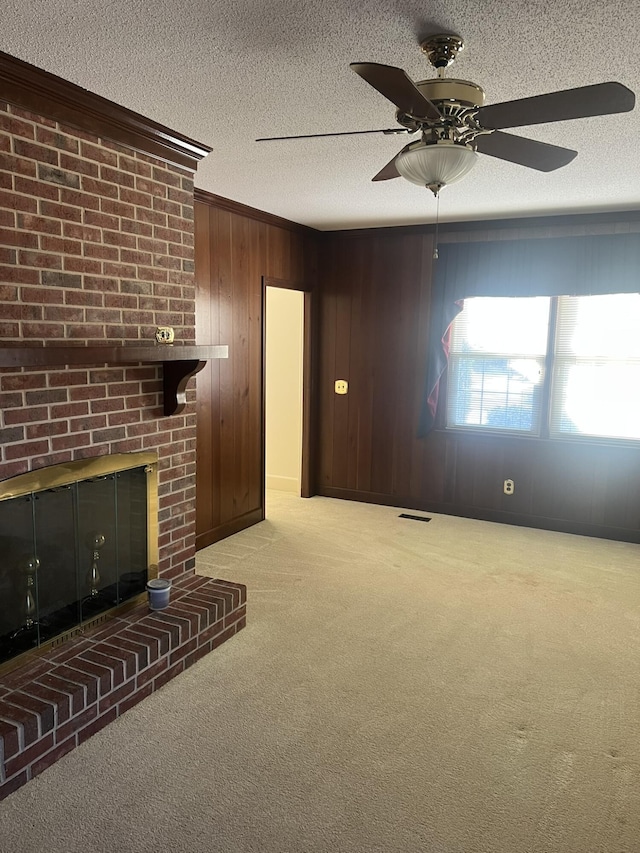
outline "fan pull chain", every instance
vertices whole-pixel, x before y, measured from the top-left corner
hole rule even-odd
[[[436,216],[435,229],[434,242],[433,259],[438,259],[438,240],[439,218],[439,208],[440,198],[439,193],[436,196]]]

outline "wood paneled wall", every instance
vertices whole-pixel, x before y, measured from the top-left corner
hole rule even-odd
[[[481,436],[438,431],[421,440],[416,435],[426,370],[433,239],[430,227],[323,234],[319,277],[318,402],[316,473],[317,492],[322,495],[381,503],[640,542],[640,448],[546,441],[513,437]],[[525,220],[477,225],[460,223],[441,229],[441,240],[449,242],[639,230],[638,213]],[[349,394],[341,397],[334,394],[335,379],[349,380]],[[503,480],[515,480],[515,495],[503,495]]]
[[[197,190],[195,209],[196,338],[199,344],[228,344],[229,359],[210,364],[197,376],[197,473],[196,477],[197,547],[201,548],[264,518],[264,411],[263,388],[263,277],[297,283],[311,281],[314,274],[314,240],[312,231]]]
[[[426,439],[430,469],[437,473],[433,486],[419,504],[424,508],[457,515],[636,542],[640,542],[640,450],[634,448],[586,443],[456,434],[439,431]],[[516,490],[511,497],[503,494],[504,479],[513,479]]]
[[[313,440],[305,450],[310,485],[306,492],[640,542],[640,448],[559,442],[436,431],[427,438],[416,437],[425,383],[432,275],[433,231],[429,226],[320,234],[205,193],[196,194],[196,341],[203,344],[229,344],[230,359],[209,365],[198,377],[197,543],[200,548],[264,518],[263,279],[307,286],[317,278],[313,299],[314,346],[313,397],[304,399]],[[577,235],[640,229],[640,213],[626,213],[480,223],[459,223],[441,226],[440,242]],[[344,397],[334,394],[335,379],[348,379],[350,392]],[[501,486],[507,477],[516,481],[515,495],[505,497]]]
[[[432,241],[422,234],[385,232],[331,235],[322,239],[319,296],[319,412],[316,485],[320,494],[384,502],[406,502],[411,495],[422,495],[424,443],[415,438],[427,358]],[[340,397],[334,393],[334,380],[345,379],[349,382],[348,394]]]

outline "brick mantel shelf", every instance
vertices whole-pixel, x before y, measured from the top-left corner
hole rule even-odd
[[[164,415],[168,416],[181,413],[186,405],[186,387],[189,379],[205,367],[207,360],[228,358],[228,346],[168,345],[101,346],[58,346],[36,347],[8,346],[0,347],[0,368],[73,365],[127,364],[163,362]]]

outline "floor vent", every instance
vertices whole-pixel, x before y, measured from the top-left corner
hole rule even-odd
[[[430,517],[414,515],[413,514],[401,513],[399,516],[399,518],[409,519],[419,521],[428,522],[432,519]]]

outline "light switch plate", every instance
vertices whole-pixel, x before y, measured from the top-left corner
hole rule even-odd
[[[335,393],[339,395],[344,395],[348,393],[348,382],[345,380],[335,380]]]

